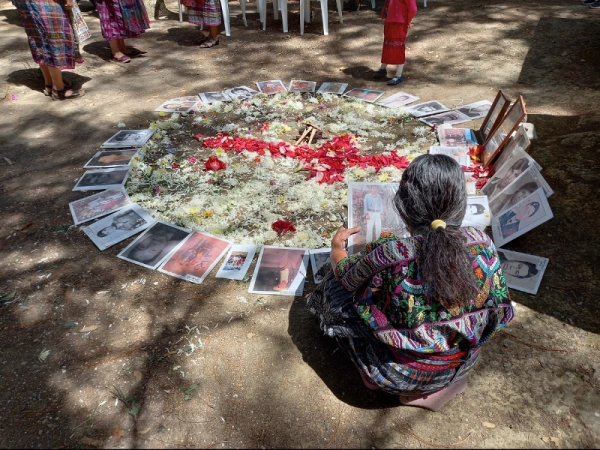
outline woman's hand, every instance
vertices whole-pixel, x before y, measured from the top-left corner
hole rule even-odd
[[[349,229],[342,226],[338,229],[336,233],[333,237],[331,243],[331,250],[346,250],[347,242],[348,238],[354,234],[359,233],[362,227],[354,227]]]

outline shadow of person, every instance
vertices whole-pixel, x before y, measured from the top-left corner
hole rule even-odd
[[[197,47],[200,41],[208,31],[207,26],[204,31],[199,30],[199,26],[189,23],[184,19],[183,26],[167,29],[167,33],[163,33],[155,40],[160,41],[169,41],[174,42],[178,45],[188,47],[193,46]]]
[[[31,68],[27,69],[22,69],[14,71],[8,74],[7,80],[8,82],[18,86],[25,86],[35,91],[43,92],[44,86],[44,79],[41,70],[38,68]],[[91,81],[91,78],[79,75],[75,72],[67,71],[63,71],[63,80],[71,82],[74,89],[81,89],[85,82]]]
[[[338,399],[352,406],[365,409],[383,409],[400,406],[399,397],[379,390],[373,391],[366,388],[354,364],[338,346],[335,339],[325,336],[319,327],[316,317],[311,314],[306,305],[306,295],[301,297],[295,297],[290,309],[288,331],[292,341],[301,353],[304,361],[311,367]],[[305,294],[311,292],[315,285],[307,280],[305,286]]]
[[[0,17],[4,17],[3,21],[11,25],[16,25],[23,29],[23,23],[18,11],[11,5],[12,8],[0,11]]]
[[[373,75],[373,69],[369,67],[363,66],[355,66],[353,67],[347,67],[342,70],[343,73],[350,76],[355,79],[365,80],[372,81],[374,80]]]

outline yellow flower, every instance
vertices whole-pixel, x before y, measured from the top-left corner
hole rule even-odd
[[[380,182],[384,182],[388,180],[390,176],[388,173],[384,173],[379,176],[379,180]]]
[[[211,211],[205,210],[203,213],[203,217],[206,218],[212,217],[213,216],[213,212]]]
[[[194,208],[190,210],[190,214],[193,215],[194,215],[198,214],[199,210],[195,208]]]
[[[285,196],[278,196],[277,201],[278,204],[284,203],[285,201]]]

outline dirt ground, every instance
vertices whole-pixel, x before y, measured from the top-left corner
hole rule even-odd
[[[365,0],[360,11],[345,14],[341,25],[330,1],[330,34],[324,37],[319,20],[307,25],[304,36],[299,34],[298,1],[290,1],[289,33],[283,34],[270,9],[266,32],[261,29],[254,2],[248,5],[248,28],[243,27],[239,2],[231,1],[231,33],[215,49],[199,49],[197,27],[177,20],[175,13],[163,20],[152,20],[151,29],[134,44],[149,54],[128,64],[113,63],[88,2],[80,3],[94,37],[82,45],[86,62],[65,77],[88,92],[81,101],[54,102],[42,95],[42,76],[32,61],[19,17],[9,0],[0,0],[0,262],[0,446],[7,448],[69,447],[104,448],[234,448],[458,447],[465,448],[600,448],[599,226],[600,70],[600,12],[581,5],[578,0],[508,0],[431,0],[420,9],[409,34],[404,91],[452,106],[494,97],[499,88],[513,99],[522,94],[539,137],[530,150],[555,193],[549,199],[555,218],[507,245],[510,249],[547,257],[551,260],[537,296],[512,291],[518,314],[513,323],[486,346],[466,392],[438,413],[400,406],[397,397],[365,389],[357,372],[329,338],[322,336],[300,297],[248,295],[248,283],[208,278],[199,286],[115,258],[125,243],[100,252],[73,222],[67,204],[83,196],[71,190],[84,164],[123,121],[130,128],[144,128],[158,116],[152,110],[166,99],[271,79],[340,80],[354,87],[397,89],[369,78],[368,70],[378,68],[382,38],[381,1],[374,12]],[[305,294],[314,287],[308,279]],[[176,2],[166,3],[175,12]]]

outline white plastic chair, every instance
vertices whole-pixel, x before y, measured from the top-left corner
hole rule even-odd
[[[305,22],[310,24],[310,0],[300,0],[300,34],[303,35],[304,33],[304,26]],[[327,0],[320,0],[321,6],[323,29],[324,36],[329,34],[328,27],[328,4]],[[336,0],[336,4],[339,18],[340,21],[343,25],[342,7],[341,0]],[[375,0],[372,0],[373,4],[375,3]]]
[[[273,0],[274,19],[278,21],[278,11],[281,10],[282,14],[283,32],[286,33],[288,32],[288,27],[287,0]],[[267,0],[257,0],[258,7],[260,20],[262,24],[262,29],[266,31],[266,22],[267,4]]]

